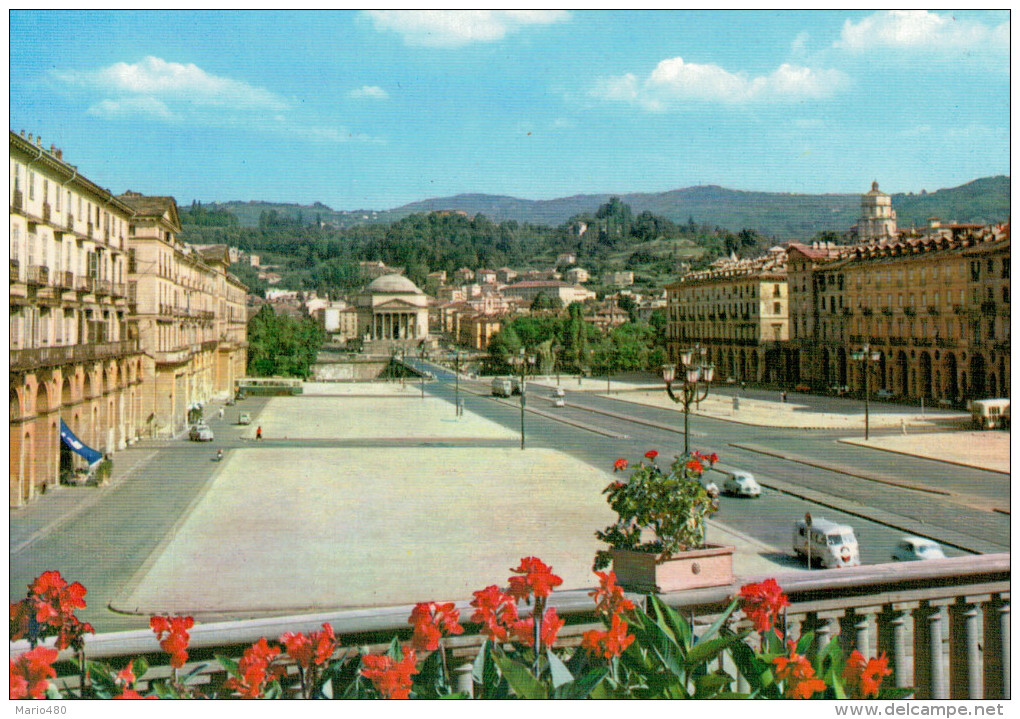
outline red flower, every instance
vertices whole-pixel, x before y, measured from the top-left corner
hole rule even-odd
[[[715,464],[718,460],[718,455],[714,452],[706,458],[708,460],[710,464]]]
[[[49,678],[55,678],[56,673],[51,664],[57,660],[58,650],[45,647],[38,647],[20,655],[17,659],[10,661],[10,699],[33,698],[37,699],[44,698],[49,685]]]
[[[295,634],[288,632],[282,635],[279,640],[286,648],[287,653],[302,669],[307,670],[313,665],[320,666],[326,663],[332,655],[336,647],[336,639],[330,623],[323,623],[322,631],[312,632],[307,636],[301,633]]]
[[[540,630],[540,641],[543,647],[549,647],[554,644],[559,630],[564,626],[564,620],[558,617],[554,607],[550,607],[544,613]],[[511,628],[515,641],[530,647],[534,647],[534,617],[529,617],[514,623]]]
[[[877,698],[884,678],[892,673],[888,666],[888,658],[884,652],[877,658],[867,659],[855,648],[848,659],[842,674],[842,678],[848,694],[852,698],[858,699]]]
[[[555,586],[562,584],[562,580],[559,576],[552,574],[551,568],[535,557],[522,558],[519,568],[510,570],[523,576],[509,577],[509,594],[518,600],[527,599],[533,592],[536,598],[547,597]]]
[[[700,473],[704,471],[704,467],[701,463],[697,458],[693,458],[687,461],[685,466],[689,469],[697,473]]]
[[[780,656],[774,658],[773,663],[777,666],[776,679],[785,683],[785,698],[804,699],[810,698],[813,693],[824,691],[828,686],[820,679],[815,676],[814,670],[807,658],[793,652],[791,642],[790,657]]]
[[[516,606],[513,597],[503,592],[495,585],[490,585],[486,589],[473,592],[475,598],[470,605],[476,608],[469,621],[482,623],[481,632],[494,641],[503,642],[508,640],[510,627],[518,618]]]
[[[121,694],[113,697],[113,699],[157,699],[158,697],[154,695],[144,696],[132,689],[125,689]]]
[[[193,618],[189,616],[151,616],[150,621],[150,627],[155,633],[162,649],[171,655],[170,665],[175,668],[181,668],[187,660],[187,648],[190,638],[188,631],[194,624]]]
[[[626,459],[622,458],[618,458],[614,463],[614,472],[626,470],[628,463]]]
[[[616,578],[615,573],[611,571],[608,573],[598,571],[594,572],[599,578],[601,587],[588,593],[593,597],[596,603],[596,612],[607,616],[614,615],[622,611],[632,611],[635,607],[634,603],[625,597],[623,588],[616,584]]]
[[[52,570],[43,573],[30,584],[28,597],[20,602],[10,605],[10,623],[11,639],[27,637],[32,618],[38,625],[38,636],[48,636],[56,629],[57,640],[56,645],[58,650],[70,647],[80,650],[84,634],[93,632],[91,625],[79,621],[74,615],[75,609],[87,607],[84,599],[86,588],[78,582],[68,585],[58,571]]]
[[[649,450],[643,455],[651,461],[655,460],[659,453],[655,450]]]
[[[262,693],[265,683],[275,677],[282,674],[285,670],[281,667],[270,668],[270,664],[281,651],[278,647],[270,647],[265,638],[260,638],[257,642],[246,649],[238,663],[239,677],[230,677],[224,684],[228,688],[238,692],[242,698],[258,698]]]
[[[464,631],[462,626],[458,623],[459,617],[459,610],[455,609],[454,603],[438,604],[434,602],[418,603],[411,613],[408,623],[414,625],[413,646],[417,651],[433,651],[438,649],[439,641],[444,633],[449,634],[460,634]]]
[[[416,659],[414,650],[406,646],[402,648],[403,658],[401,662],[395,662],[389,655],[366,655],[362,657],[362,665],[361,674],[370,680],[384,698],[407,699],[412,687],[412,681],[411,676],[417,673],[415,665]]]
[[[763,634],[773,628],[775,622],[783,608],[789,606],[790,602],[774,579],[770,578],[762,582],[746,584],[740,589],[741,608],[744,613],[753,623],[756,631]],[[782,637],[781,631],[776,627],[776,635]]]
[[[609,659],[615,656],[620,656],[635,639],[634,635],[627,634],[628,624],[617,614],[613,614],[609,631],[592,630],[587,632],[583,635],[582,646],[590,652]]]

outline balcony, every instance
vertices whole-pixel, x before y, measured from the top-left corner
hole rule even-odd
[[[888,340],[888,344],[895,346],[904,346],[908,344],[907,338],[897,337],[890,337]]]
[[[10,259],[10,282],[16,282],[20,280],[20,274],[19,261],[15,259]]]
[[[24,212],[24,203],[23,192],[20,190],[15,190],[12,192],[11,207],[12,211],[19,212]]]
[[[930,305],[926,308],[929,315],[939,315],[940,311],[936,305]]]
[[[83,344],[16,350],[10,351],[10,370],[25,370],[71,364],[125,356],[138,353],[138,340],[124,340],[117,342]]]
[[[892,316],[893,312],[891,308],[885,307],[884,306],[881,310],[881,314],[885,316]]]
[[[70,290],[75,288],[75,278],[73,272],[66,271],[56,273],[55,284],[62,289],[68,289]]]
[[[996,302],[989,300],[981,303],[981,312],[986,315],[994,315],[996,311]]]
[[[899,564],[888,564],[774,576],[791,602],[785,613],[786,633],[795,640],[810,630],[815,632],[814,652],[834,638],[848,655],[851,647],[859,648],[865,656],[887,655],[892,674],[885,679],[889,685],[914,688],[914,697],[921,700],[973,699],[996,700],[1010,695],[1010,556],[1003,553]],[[310,632],[329,622],[343,651],[349,654],[366,645],[371,652],[385,651],[391,638],[407,629],[408,607],[381,607],[249,620],[200,623],[190,629],[189,651],[197,657],[225,656],[236,660],[244,648],[263,637],[272,640],[286,632]],[[85,657],[121,666],[134,657],[145,656],[149,668],[135,686],[146,693],[153,680],[165,680],[172,673],[154,632],[145,629],[85,636]],[[695,632],[701,634],[724,609],[743,584],[763,577],[739,577],[732,585],[658,595],[661,600],[692,620]],[[578,646],[585,631],[603,628],[586,590],[554,591],[547,601],[566,622],[557,639],[557,646]],[[457,688],[472,693],[471,666],[485,638],[468,627],[464,634],[445,640],[445,658],[455,675],[465,679]],[[228,676],[219,662],[196,658],[183,667],[180,674],[196,671],[189,683],[201,689],[218,688]],[[61,651],[58,685],[78,686],[72,649]],[[731,652],[722,654],[720,668],[732,677],[736,674]],[[30,649],[27,639],[9,644],[12,656]],[[466,598],[455,603],[463,618],[472,612]],[[750,627],[748,618],[735,614],[734,629]],[[644,595],[628,593],[628,598],[641,605]],[[297,670],[291,665],[288,672],[293,680]],[[737,690],[735,679],[728,688]]]
[[[191,357],[191,347],[169,351],[154,351],[148,353],[154,360],[158,364],[180,364],[185,362]]]
[[[116,297],[127,297],[127,287],[126,283],[112,283],[111,288],[111,294]]]
[[[914,346],[923,347],[930,347],[933,343],[932,339],[928,338],[920,338],[916,337],[912,340]]]
[[[78,276],[75,289],[80,292],[90,292],[88,293],[94,292],[95,278],[88,276]]]
[[[112,290],[112,282],[108,280],[97,280],[95,284],[94,290],[97,295],[110,295]]]
[[[49,278],[49,269],[47,266],[33,265],[28,267],[27,266],[26,280],[29,284],[42,285],[48,284]]]
[[[906,316],[911,317],[916,316],[916,312],[914,308],[909,306],[903,308],[903,311]]]

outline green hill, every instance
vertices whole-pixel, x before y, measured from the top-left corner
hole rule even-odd
[[[741,191],[715,186],[699,186],[656,193],[616,194],[637,214],[646,210],[681,224],[693,217],[696,222],[736,231],[745,228],[780,239],[809,238],[822,231],[844,232],[854,225],[859,215],[860,194],[802,194]],[[528,200],[511,197],[481,194],[463,194],[450,197],[428,199],[388,210],[336,211],[323,204],[305,205],[251,201],[205,204],[209,210],[226,210],[235,215],[242,226],[257,226],[261,213],[276,210],[281,216],[300,217],[306,223],[320,221],[342,227],[379,222],[392,222],[412,214],[444,210],[461,210],[472,216],[480,213],[497,223],[506,220],[549,226],[561,225],[576,214],[593,213],[613,196],[609,194],[587,194],[549,200]],[[929,192],[892,194],[892,201],[900,226],[923,225],[933,216],[947,222],[978,223],[1005,222],[1010,216],[1010,179],[1007,175],[977,179],[958,187]]]

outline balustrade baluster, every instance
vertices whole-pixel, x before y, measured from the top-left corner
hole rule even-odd
[[[950,608],[950,698],[983,699],[981,669],[978,603],[989,600],[988,595],[980,597],[960,597]]]
[[[910,663],[907,654],[907,639],[909,615],[911,610],[917,605],[897,603],[885,606],[882,612],[877,616],[878,630],[878,652],[884,651],[888,656],[896,687],[911,687]]]
[[[946,686],[942,644],[943,635],[942,608],[941,603],[931,602],[923,602],[914,613],[914,681],[916,698],[925,699],[949,699]]]
[[[868,608],[851,608],[839,619],[840,631],[840,642],[845,656],[848,656],[853,649],[857,649],[864,657],[870,657],[870,634],[871,612]]]
[[[451,656],[450,661],[460,661],[460,663],[455,665],[453,672],[455,688],[458,692],[466,692],[468,696],[473,696],[474,685],[473,674],[473,662],[467,659],[455,659]]]
[[[984,693],[985,698],[999,698],[1008,699],[1010,694],[1010,603],[1008,595],[996,595],[993,599],[983,605],[983,615]]]

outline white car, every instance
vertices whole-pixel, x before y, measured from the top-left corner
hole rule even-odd
[[[213,441],[214,437],[213,433],[207,424],[194,424],[190,430],[189,435],[189,439],[193,441]]]
[[[761,494],[761,488],[751,473],[743,471],[736,470],[732,472],[728,472],[723,484],[723,491],[734,496],[759,497]]]
[[[555,407],[561,408],[565,406],[565,400],[563,396],[554,392],[552,396],[552,406]]]
[[[708,495],[713,499],[718,497],[720,492],[718,485],[712,479],[706,479],[703,475],[698,481],[705,489]]]
[[[893,397],[893,393],[890,389],[886,388],[879,388],[875,393],[876,398],[881,399],[889,399]]]
[[[892,559],[896,561],[911,561],[935,559],[944,559],[945,555],[939,544],[932,540],[914,536],[906,536],[899,540],[892,554]]]

